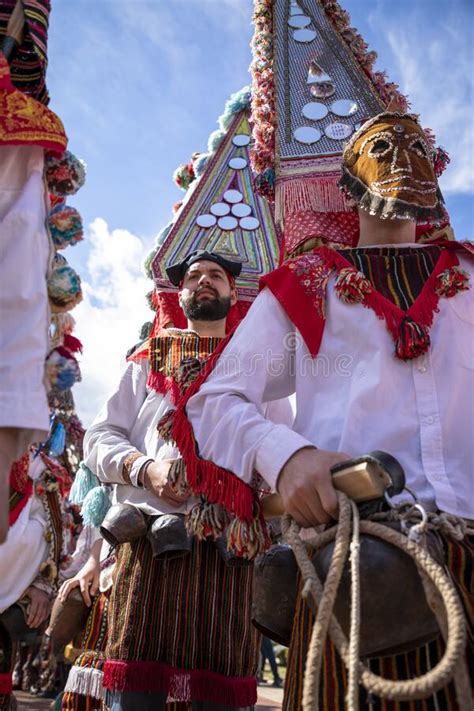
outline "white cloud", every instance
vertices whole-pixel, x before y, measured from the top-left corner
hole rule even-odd
[[[141,325],[152,318],[152,313],[147,306],[145,295],[151,288],[152,284],[143,274],[142,264],[149,249],[140,238],[123,229],[109,230],[107,223],[101,218],[96,218],[90,226],[87,237],[90,249],[87,263],[88,275],[82,275],[84,300],[73,312],[76,322],[75,335],[83,342],[84,352],[81,360],[82,382],[75,386],[73,392],[78,413],[85,426],[89,425],[112,390],[118,382],[127,350],[137,341]]]
[[[449,153],[451,162],[440,181],[444,193],[474,193],[474,139],[473,124],[474,108],[472,90],[472,56],[471,34],[465,30],[470,24],[469,16],[458,3],[445,6],[441,23],[437,18],[433,18],[433,24],[427,22],[425,5],[414,5],[409,13],[404,13],[398,17],[391,17],[388,24],[382,12],[374,12],[370,19],[371,25],[388,44],[396,64],[396,79],[404,93],[408,95],[413,111],[420,114],[422,125],[431,128],[435,133],[438,145],[442,145]]]

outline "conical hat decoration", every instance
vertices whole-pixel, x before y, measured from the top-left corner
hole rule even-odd
[[[151,268],[156,287],[155,304],[161,312],[158,319],[161,327],[170,322],[179,327],[185,325],[184,316],[178,306],[176,288],[172,287],[166,277],[165,266],[181,261],[188,253],[198,249],[206,249],[217,253],[228,259],[242,262],[242,271],[236,282],[238,293],[238,302],[229,316],[228,323],[230,327],[243,317],[258,292],[259,277],[277,267],[280,246],[271,208],[267,201],[255,192],[253,183],[254,177],[250,164],[250,153],[252,140],[248,109],[245,108],[234,115],[226,132],[222,132],[219,145],[207,161],[204,171],[198,180],[193,181],[184,201],[153,258]],[[211,137],[211,146],[215,140]]]
[[[45,76],[47,65],[47,45],[50,8],[50,0],[21,0],[25,21],[22,42],[16,50],[11,61],[11,75],[13,84],[23,92],[35,98],[43,104],[48,104],[49,98],[45,81]],[[2,44],[1,38],[5,35],[9,21],[16,4],[16,0],[3,0],[0,4],[0,48]]]
[[[62,123],[58,116],[38,101],[15,88],[11,82],[9,66],[3,54],[0,51],[0,145],[39,145],[52,152],[62,154],[67,144],[67,137]]]
[[[341,173],[341,161],[344,144],[363,121],[381,112],[391,103],[404,111],[408,104],[395,85],[387,82],[383,73],[372,71],[376,53],[367,51],[367,45],[357,31],[349,25],[349,16],[335,0],[255,0],[252,75],[252,119],[255,142],[251,161],[257,176],[257,189],[275,202],[275,214],[278,224],[283,228],[287,216],[297,213],[333,213],[350,212],[351,206],[337,186]]]

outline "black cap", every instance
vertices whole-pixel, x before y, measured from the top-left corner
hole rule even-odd
[[[240,262],[232,261],[224,258],[218,254],[204,250],[197,250],[192,252],[182,261],[167,267],[166,271],[169,281],[175,286],[179,286],[183,279],[188,268],[194,263],[200,261],[208,261],[213,262],[219,265],[231,275],[234,277],[238,277],[241,271],[242,265]]]

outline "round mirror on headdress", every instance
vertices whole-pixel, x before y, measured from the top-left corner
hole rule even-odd
[[[239,221],[239,225],[242,230],[246,230],[251,231],[255,230],[261,225],[258,219],[252,216],[244,217]]]
[[[293,28],[304,28],[308,26],[311,22],[311,18],[305,15],[299,14],[291,16],[288,20],[288,25]]]
[[[305,118],[312,120],[319,120],[324,118],[328,113],[328,109],[324,104],[317,102],[309,102],[303,106],[302,113]]]
[[[242,157],[237,157],[230,159],[228,164],[230,168],[234,169],[235,170],[239,170],[243,169],[247,167],[248,163],[246,159]]]
[[[305,144],[311,144],[317,142],[321,137],[321,133],[318,129],[311,127],[303,126],[296,129],[293,134],[294,139],[299,142]]]
[[[350,125],[342,123],[334,122],[325,127],[325,132],[326,136],[331,139],[336,140],[343,140],[347,138],[351,135],[353,131],[353,127]]]
[[[316,37],[316,33],[314,30],[306,29],[299,29],[294,31],[293,37],[296,42],[303,43],[309,43],[313,41]]]
[[[241,192],[237,190],[234,189],[230,189],[224,192],[223,199],[229,203],[236,203],[240,202],[243,198],[243,196]]]
[[[351,99],[342,99],[336,101],[332,103],[330,107],[330,111],[334,114],[341,117],[346,117],[351,116],[357,112],[359,107],[356,101]]]
[[[228,215],[230,216],[221,217],[218,221],[218,225],[221,229],[226,231],[233,230],[237,227],[238,223],[237,219],[235,217]]]
[[[246,134],[237,134],[232,138],[232,143],[236,146],[240,147],[247,146],[250,142],[250,136]]]
[[[210,214],[200,214],[196,219],[196,223],[199,227],[206,228],[206,229],[214,226],[217,222],[216,217]]]
[[[325,81],[312,84],[309,89],[313,97],[319,99],[325,99],[329,98],[334,95],[335,91],[335,84],[331,81]]]
[[[227,203],[223,202],[218,202],[213,204],[210,208],[210,212],[214,215],[218,216],[219,217],[227,215],[230,211],[230,207]]]
[[[237,203],[232,206],[231,211],[234,216],[239,217],[248,217],[251,213],[251,209],[250,205],[243,203]]]

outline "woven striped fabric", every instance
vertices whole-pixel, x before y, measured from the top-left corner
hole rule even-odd
[[[441,252],[441,248],[435,245],[421,249],[408,247],[394,248],[364,248],[341,251],[345,258],[352,263],[354,267],[365,275],[378,292],[401,309],[408,309],[414,302],[420,293],[423,286],[434,269]]]
[[[105,660],[104,653],[107,641],[107,625],[108,593],[100,593],[95,598],[83,632],[75,642],[75,646],[83,651],[76,660],[69,674],[62,700],[61,711],[103,711],[104,707],[105,690],[102,685]]]
[[[110,601],[109,616],[109,640],[106,651],[107,660],[104,672],[104,685],[111,690],[168,693],[170,699],[178,701],[202,700],[234,707],[251,706],[256,702],[256,678],[260,637],[251,624],[251,605],[252,567],[228,567],[222,560],[213,544],[194,540],[192,554],[186,558],[167,560],[153,559],[149,542],[144,538],[120,547]]]
[[[13,84],[20,90],[47,105],[49,101],[45,78],[47,63],[47,45],[50,5],[50,0],[22,0],[25,17],[25,29],[23,41],[15,54],[11,63],[11,75]],[[0,38],[4,36],[11,14],[17,0],[2,0],[0,7]]]
[[[302,702],[304,671],[314,617],[299,594],[291,641],[283,706],[284,711],[302,711]],[[474,539],[457,542],[450,539],[442,539],[445,549],[447,566],[450,571],[463,603],[469,628],[469,639],[467,651],[467,663],[472,675],[474,671],[473,642],[474,601],[473,559]],[[443,653],[443,643],[440,638],[409,653],[369,660],[369,666],[373,672],[386,678],[397,680],[411,678],[422,675],[435,666]],[[347,686],[347,675],[345,667],[332,643],[327,639],[323,661],[319,699],[321,711],[344,711]],[[383,700],[373,696],[369,699],[365,689],[360,688],[360,708],[374,711],[456,711],[458,707],[454,687],[452,683],[427,699],[409,702],[398,702]]]

